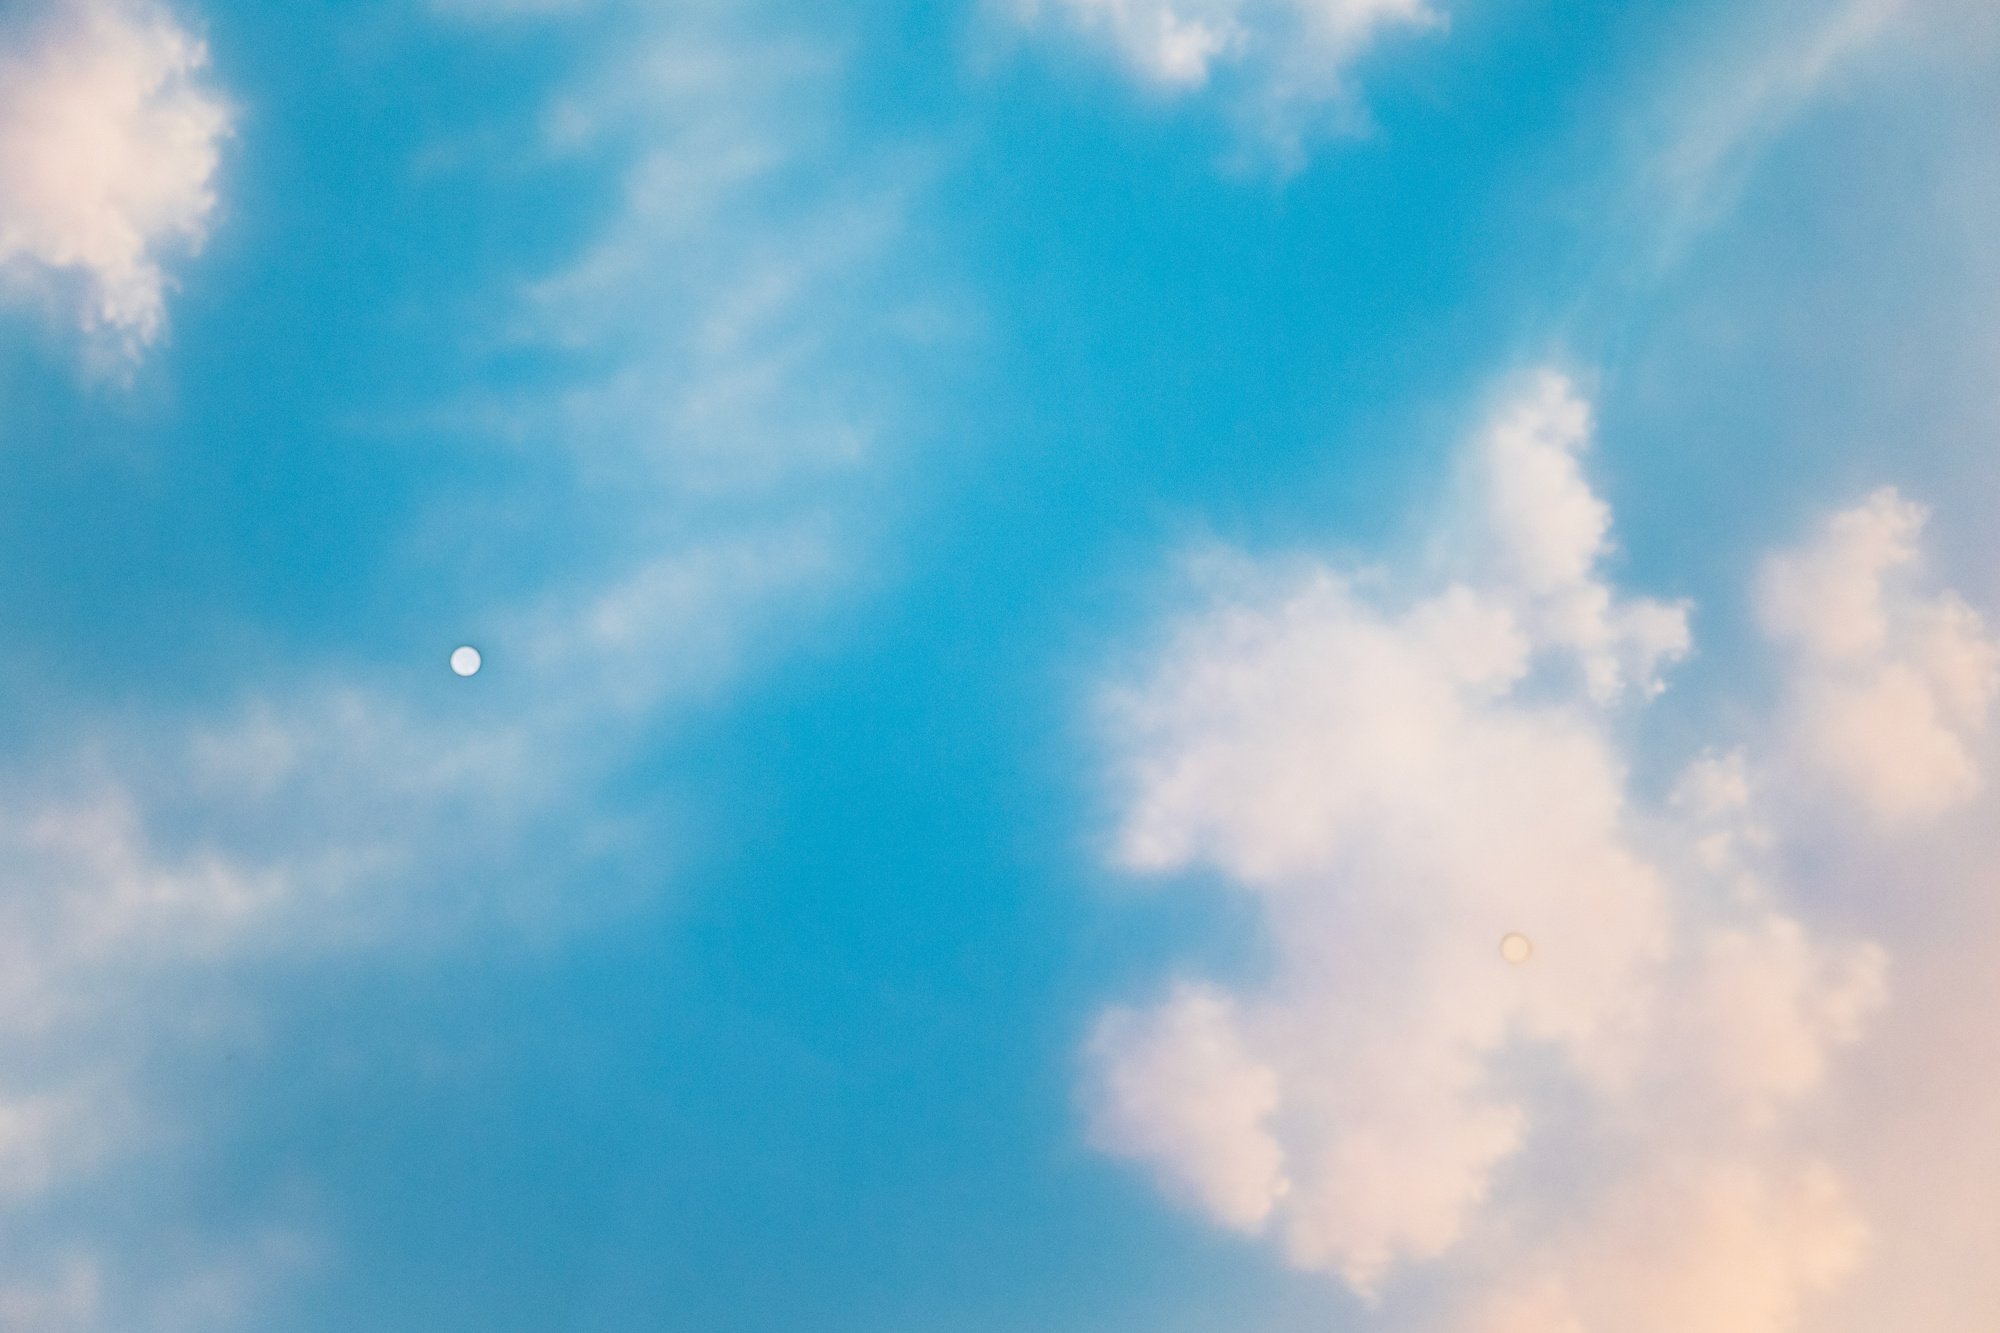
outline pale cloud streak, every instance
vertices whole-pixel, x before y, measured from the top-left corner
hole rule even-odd
[[[604,778],[632,757],[659,718],[723,691],[772,646],[772,621],[813,616],[824,594],[825,550],[784,532],[650,559],[626,578],[582,596],[493,613],[486,670],[469,682],[449,675],[440,650],[429,689],[383,677],[361,683],[334,672],[251,694],[228,712],[136,728],[107,726],[68,756],[7,777],[0,806],[0,1213],[15,1225],[14,1263],[54,1262],[34,1245],[37,1216],[166,1148],[201,1138],[148,1084],[155,1051],[213,1040],[214,1017],[250,1004],[238,981],[248,963],[445,943],[494,930],[579,931],[632,910],[636,891],[618,858],[661,852],[661,829],[635,827],[593,801]],[[56,1228],[53,1252],[82,1246],[96,1271],[121,1292],[132,1283],[130,1255]]]
[[[1759,43],[1745,43],[1750,54],[1707,64],[1656,164],[1657,179],[1690,215],[1690,221],[1726,204],[1754,165],[1756,154],[1823,95],[1853,64],[1921,9],[1919,0],[1843,0],[1831,5],[1772,5],[1759,13],[1774,29]]]
[[[236,1325],[254,1310],[271,1287],[310,1267],[315,1258],[309,1246],[295,1235],[276,1230],[244,1235],[217,1249],[183,1254],[178,1244],[160,1243],[154,1262],[165,1260],[174,1272],[159,1281],[141,1285],[126,1279],[102,1254],[76,1249],[52,1257],[33,1270],[14,1267],[0,1283],[0,1326],[40,1333],[94,1333],[105,1328],[143,1328],[152,1333],[197,1333]]]

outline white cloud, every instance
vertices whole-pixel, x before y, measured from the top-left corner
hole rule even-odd
[[[215,180],[221,145],[231,130],[233,115],[207,81],[208,54],[205,45],[163,9],[144,0],[61,0],[31,17],[16,17],[6,24],[6,49],[0,52],[0,268],[32,281],[57,280],[79,293],[81,325],[129,354],[156,340],[164,326],[169,260],[201,249],[216,207]]]
[[[1213,988],[1185,988],[1154,1014],[1119,1009],[1104,1017],[1093,1045],[1093,1058],[1107,1070],[1096,1108],[1096,1137],[1107,1149],[1157,1161],[1173,1184],[1227,1225],[1254,1231],[1291,1186],[1283,1173],[1283,1152],[1266,1125],[1278,1101],[1278,1075],[1247,1052],[1241,1043],[1233,999]]]
[[[1227,82],[1238,112],[1253,133],[1290,165],[1296,165],[1306,136],[1350,104],[1349,71],[1359,56],[1388,30],[1442,26],[1442,15],[1423,0],[1012,0],[1018,21],[1033,26],[1060,25],[1083,42],[1101,48],[1141,82],[1178,96]]]
[[[1540,641],[1574,651],[1594,700],[1612,702],[1630,685],[1652,694],[1661,689],[1660,668],[1684,656],[1690,647],[1686,605],[1647,599],[1617,599],[1596,571],[1611,551],[1609,508],[1591,490],[1580,469],[1580,456],[1589,446],[1592,425],[1589,408],[1562,377],[1545,373],[1493,422],[1474,457],[1475,485],[1483,502],[1483,556],[1499,576],[1486,591],[1487,597],[1506,601],[1529,633]]]
[[[1605,1207],[1535,1258],[1536,1267],[1505,1275],[1453,1333],[1644,1333],[1764,1333],[1801,1327],[1807,1300],[1855,1271],[1868,1237],[1841,1182],[1823,1163],[1727,1163],[1669,1160],[1623,1184]]]
[[[1917,542],[1928,515],[1892,490],[1882,490],[1859,507],[1834,516],[1808,548],[1771,560],[1760,583],[1760,610],[1767,630],[1790,650],[1793,757],[1799,769],[1846,792],[1876,816],[1893,821],[1940,813],[1970,800],[1981,788],[1978,750],[2000,682],[2000,646],[1971,607],[1949,592],[1926,595],[1915,586],[1920,563]]]
[[[1565,381],[1545,375],[1504,405],[1472,449],[1473,510],[1444,544],[1461,556],[1439,588],[1395,595],[1396,577],[1346,575],[1313,560],[1205,559],[1201,605],[1173,628],[1150,667],[1110,692],[1106,705],[1120,800],[1118,859],[1141,873],[1208,869],[1258,906],[1265,957],[1235,983],[1184,981],[1160,1004],[1113,1009],[1092,1041],[1087,1101],[1099,1145],[1151,1167],[1172,1192],[1232,1228],[1271,1235],[1295,1265],[1337,1273],[1361,1295],[1392,1301],[1400,1278],[1423,1266],[1454,1275],[1460,1303],[1443,1325],[1467,1333],[1788,1332],[1811,1301],[1860,1263],[1867,1231],[1844,1177],[1799,1132],[1801,1109],[1825,1095],[1835,1051],[1859,1040],[1887,997],[1887,956],[1874,945],[1830,938],[1784,901],[1774,874],[1764,769],[1736,751],[1701,754],[1660,806],[1630,792],[1627,708],[1656,694],[1658,669],[1688,651],[1684,606],[1627,597],[1604,580],[1611,516],[1577,470],[1590,413]],[[1536,943],[1528,964],[1504,962],[1498,942],[1518,930]]]

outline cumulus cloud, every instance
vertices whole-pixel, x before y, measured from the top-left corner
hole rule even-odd
[[[75,298],[81,326],[130,354],[158,339],[164,326],[169,261],[201,249],[216,209],[215,178],[222,144],[231,131],[233,113],[207,80],[208,54],[205,44],[164,9],[144,0],[63,0],[6,21],[0,59],[0,270],[39,286],[52,282]]]
[[[1666,1333],[1687,1328],[1782,1333],[1864,1258],[1868,1228],[1843,1174],[1800,1129],[1804,1111],[1825,1095],[1838,1052],[1863,1037],[1890,993],[1885,950],[1813,924],[1784,888],[1764,761],[1730,748],[1695,755],[1664,801],[1634,793],[1631,719],[1690,645],[1685,604],[1629,596],[1604,576],[1612,517],[1580,471],[1590,412],[1567,380],[1545,375],[1505,402],[1469,450],[1474,504],[1444,543],[1459,559],[1428,589],[1303,558],[1267,562],[1225,553],[1197,561],[1197,605],[1170,628],[1151,663],[1104,698],[1119,807],[1116,858],[1134,872],[1208,871],[1258,908],[1264,953],[1244,977],[1177,981],[1163,998],[1110,1010],[1092,1037],[1085,1094],[1094,1139],[1224,1226],[1271,1237],[1295,1265],[1335,1273],[1365,1298],[1388,1301],[1418,1269],[1454,1275],[1455,1308],[1421,1321],[1459,1333]],[[1894,566],[1899,511],[1882,499],[1833,525],[1878,546],[1777,562],[1766,583],[1781,624],[1878,658],[1939,637],[1934,603],[1889,605],[1850,584]],[[1512,931],[1535,942],[1527,964],[1506,962],[1498,945]],[[1942,648],[1922,649],[1954,663],[1966,654],[1962,615]]]
[[[1278,1074],[1249,1053],[1240,1039],[1234,998],[1212,987],[1188,987],[1157,1011],[1116,1010],[1101,1022],[1092,1054],[1107,1070],[1096,1134],[1105,1147],[1158,1162],[1173,1185],[1229,1226],[1255,1230],[1290,1187],[1282,1171],[1283,1152],[1267,1125],[1278,1098]]]
[[[1928,516],[1924,509],[1886,488],[1858,507],[1834,516],[1806,549],[1772,559],[1763,572],[1759,598],[1763,624],[1790,653],[1793,758],[1804,773],[1834,785],[1880,819],[1896,821],[1942,813],[1975,797],[1982,782],[1977,752],[2000,681],[2000,646],[1974,610],[1952,592],[1925,593],[1918,587],[1920,535]]]
[[[1136,78],[1168,94],[1183,95],[1225,82],[1250,130],[1293,164],[1309,130],[1350,102],[1349,70],[1362,52],[1389,30],[1442,26],[1442,14],[1423,0],[1015,0],[1015,13],[1023,24],[1062,27],[1085,43],[1100,48]]]
[[[1625,1183],[1601,1211],[1536,1257],[1540,1266],[1507,1276],[1458,1327],[1458,1333],[1596,1333],[1615,1329],[1643,1333],[1677,1333],[1692,1329],[1726,1333],[1760,1333],[1800,1327],[1807,1295],[1824,1290],[1855,1270],[1868,1238],[1839,1179],[1822,1163],[1730,1164],[1670,1161]]]
[[[1591,410],[1563,377],[1545,373],[1495,420],[1474,457],[1475,489],[1482,498],[1482,555],[1500,577],[1484,590],[1487,601],[1504,602],[1532,639],[1573,652],[1594,701],[1612,702],[1630,685],[1650,695],[1662,689],[1659,668],[1685,655],[1690,646],[1686,604],[1640,598],[1618,599],[1597,571],[1612,550],[1610,508],[1593,493],[1578,464],[1591,439]]]

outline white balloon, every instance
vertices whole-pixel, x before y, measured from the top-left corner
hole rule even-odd
[[[460,677],[470,677],[479,671],[482,663],[481,655],[478,650],[470,646],[461,646],[453,651],[450,658],[451,669]]]

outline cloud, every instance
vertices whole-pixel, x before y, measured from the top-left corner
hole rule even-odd
[[[608,173],[613,203],[567,261],[502,293],[507,329],[472,341],[512,368],[471,389],[440,384],[441,418],[488,449],[509,444],[530,460],[493,500],[540,550],[537,582],[495,594],[472,586],[452,609],[459,626],[425,663],[283,661],[274,679],[249,670],[231,702],[193,714],[79,720],[69,749],[0,771],[0,1206],[15,1239],[0,1261],[56,1276],[0,1291],[0,1308],[47,1309],[51,1327],[181,1327],[154,1309],[180,1277],[144,1278],[145,1260],[86,1201],[170,1145],[184,1157],[213,1146],[160,1083],[161,1052],[195,1048],[260,1004],[251,974],[257,961],[468,940],[490,930],[576,931],[631,910],[639,893],[655,894],[669,830],[625,814],[602,794],[687,708],[715,701],[799,640],[837,598],[894,458],[910,313],[924,298],[901,206],[912,179],[867,145],[848,142],[834,113],[845,65],[832,50],[793,35],[789,21],[726,5],[624,14],[549,107],[528,156]],[[414,542],[462,543],[475,513],[448,494],[418,518]],[[479,676],[459,681],[444,666],[461,634],[487,655]],[[208,1329],[255,1318],[253,1282],[236,1307],[183,1322]]]
[[[1887,952],[1812,922],[1785,887],[1767,763],[1734,748],[1695,755],[1666,801],[1633,792],[1633,713],[1659,692],[1660,671],[1689,650],[1685,605],[1625,595],[1604,577],[1611,517],[1580,472],[1590,413],[1567,380],[1545,374],[1505,401],[1468,451],[1472,502],[1442,544],[1454,557],[1432,585],[1402,572],[1343,572],[1314,559],[1264,560],[1214,552],[1195,562],[1196,605],[1167,632],[1150,665],[1105,694],[1120,864],[1137,873],[1205,871],[1258,908],[1263,955],[1237,979],[1177,980],[1161,1000],[1111,1009],[1092,1037],[1084,1095],[1096,1143],[1153,1171],[1173,1194],[1230,1228],[1271,1237],[1296,1266],[1329,1272],[1407,1321],[1399,1282],[1422,1270],[1449,1276],[1450,1308],[1417,1321],[1459,1333],[1787,1332],[1810,1303],[1862,1263],[1869,1230],[1845,1177],[1800,1127],[1827,1096],[1837,1053],[1861,1039],[1889,996]],[[1774,565],[1782,623],[1897,653],[1935,631],[1934,603],[1891,601],[1881,644],[1861,631],[1875,606],[1846,576],[1884,566],[1846,551]],[[1900,551],[1870,523],[1909,517],[1881,498],[1832,525]],[[1505,962],[1499,940],[1518,930],[1536,945],[1527,964]],[[1957,627],[1937,661],[1965,654],[1962,623]]]
[[[636,827],[597,797],[604,781],[640,751],[657,719],[726,688],[763,644],[759,624],[811,615],[823,591],[822,550],[811,543],[746,536],[740,543],[656,558],[575,606],[565,596],[494,618],[485,671],[467,682],[448,674],[441,645],[428,690],[387,679],[358,683],[330,670],[250,695],[220,714],[101,728],[64,757],[4,776],[0,814],[0,1206],[22,1246],[44,1208],[143,1165],[148,1155],[201,1140],[200,1126],[180,1120],[172,1091],[153,1086],[161,1051],[200,1047],[254,1000],[241,975],[258,961],[445,944],[496,929],[575,932],[629,912],[657,866],[662,830]],[[56,1226],[50,1244],[92,1249],[110,1279],[126,1282],[123,1251]],[[621,858],[637,856],[639,876],[620,869]]]
[[[1104,1148],[1158,1162],[1174,1187],[1228,1225],[1249,1231],[1260,1227],[1290,1186],[1283,1172],[1283,1151],[1266,1125],[1278,1103],[1277,1073],[1248,1052],[1239,1037],[1237,1009],[1231,997],[1213,987],[1186,987],[1154,1013],[1117,1009],[1100,1023],[1091,1054],[1106,1072],[1095,1133]]]
[[[1511,1275],[1457,1328],[1459,1333],[1593,1333],[1613,1329],[1660,1333],[1697,1329],[1719,1333],[1759,1333],[1800,1327],[1809,1294],[1823,1291],[1855,1270],[1868,1238],[1841,1183],[1824,1164],[1725,1164],[1673,1161],[1627,1182],[1589,1224],[1566,1235],[1555,1262],[1526,1276]]]
[[[159,1333],[194,1333],[238,1324],[269,1286],[311,1265],[312,1249],[295,1235],[276,1230],[237,1237],[228,1247],[191,1253],[174,1241],[155,1236],[155,1259],[166,1258],[173,1271],[139,1282],[120,1276],[100,1254],[76,1249],[52,1257],[30,1270],[15,1265],[0,1283],[0,1327],[47,1333],[91,1333],[106,1328],[155,1330]]]
[[[876,447],[898,424],[899,406],[883,388],[883,367],[910,365],[943,319],[934,279],[907,249],[911,200],[927,181],[921,151],[844,143],[837,97],[844,58],[831,42],[798,33],[758,31],[727,6],[695,5],[668,19],[647,19],[648,34],[550,105],[544,124],[548,152],[586,160],[609,146],[629,146],[618,207],[599,233],[572,261],[527,287],[512,330],[517,339],[574,357],[573,372],[529,411],[558,423],[602,480],[631,477],[693,498],[759,493],[768,500],[804,482],[821,487],[880,463]]]
[[[430,0],[432,8],[441,15],[471,21],[510,21],[572,17],[602,7],[602,0]]]
[[[1993,8],[1977,0],[1764,0],[1757,4],[1728,8],[1720,21],[1699,20],[1699,34],[1675,60],[1670,82],[1648,119],[1645,144],[1629,167],[1648,240],[1642,246],[1648,263],[1677,262],[1701,235],[1729,218],[1771,151],[1822,113],[1881,82],[1886,72],[1905,78],[1915,69],[1930,95],[1946,87],[1954,60],[1970,55],[1982,63],[1995,46]],[[1895,60],[1915,54],[1918,58],[1898,71]]]
[[[1613,702],[1629,684],[1651,695],[1662,689],[1659,668],[1684,656],[1690,647],[1686,605],[1647,599],[1618,600],[1596,571],[1610,552],[1610,510],[1590,489],[1578,461],[1588,447],[1592,426],[1589,409],[1563,377],[1545,373],[1495,420],[1474,459],[1474,483],[1484,502],[1481,556],[1500,577],[1485,597],[1501,600],[1532,638],[1573,652],[1584,673],[1588,691],[1596,702]]]
[[[54,1330],[88,1328],[94,1323],[100,1304],[100,1277],[94,1264],[79,1256],[71,1256],[42,1279],[15,1280],[0,1287],[0,1317],[9,1327]]]
[[[1013,0],[1016,20],[1032,27],[1061,26],[1086,45],[1100,49],[1143,84],[1175,97],[1223,85],[1247,131],[1289,167],[1298,166],[1306,138],[1351,110],[1350,69],[1364,51],[1387,32],[1400,28],[1442,27],[1443,16],[1423,0]]]
[[[2000,646],[1971,607],[1951,592],[1923,595],[1913,584],[1919,561],[1917,542],[1928,513],[1891,490],[1881,490],[1858,508],[1834,516],[1807,549],[1772,559],[1763,572],[1759,606],[1766,629],[1790,650],[1793,759],[1808,776],[1834,785],[1879,819],[1898,821],[1941,813],[1972,800],[1982,785],[1977,751],[2000,681]]]
[[[1757,16],[1770,22],[1771,31],[1750,40],[1734,33],[1736,49],[1725,58],[1704,60],[1697,85],[1687,93],[1674,131],[1666,140],[1650,174],[1675,204],[1679,225],[1697,226],[1731,203],[1763,150],[1858,61],[1922,8],[1921,0],[1841,0],[1833,5],[1771,5]]]
[[[201,249],[216,209],[215,179],[222,144],[232,131],[233,113],[208,82],[206,46],[166,10],[142,0],[62,0],[7,21],[5,49],[0,52],[0,271],[34,284],[56,283],[74,296],[81,327],[129,357],[158,339],[165,327],[169,261]]]

